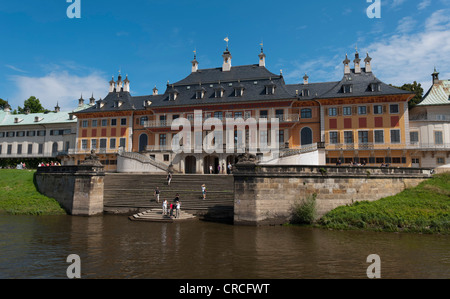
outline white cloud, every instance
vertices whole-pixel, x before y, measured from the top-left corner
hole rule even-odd
[[[422,10],[429,6],[431,4],[431,0],[423,0],[423,1],[419,3],[418,8],[420,10]]]
[[[411,16],[407,16],[407,17],[402,18],[399,22],[397,29],[398,32],[401,33],[406,33],[412,31],[412,28],[413,30],[416,23],[416,20],[412,17]]]
[[[12,76],[11,79],[16,85],[17,91],[12,104],[13,110],[18,106],[23,106],[23,102],[31,96],[38,97],[44,108],[51,110],[58,102],[62,111],[70,111],[76,108],[81,94],[85,100],[90,98],[93,92],[95,98],[104,97],[108,92],[108,83],[105,76],[97,72],[93,72],[85,76],[79,76],[72,74],[67,71],[54,71],[42,77]]]
[[[372,65],[375,73],[382,81],[396,85],[401,85],[415,81],[421,83],[425,89],[429,87],[434,66],[441,70],[441,75],[445,76],[450,74],[450,61],[446,58],[450,56],[450,18],[447,10],[439,10],[432,14],[426,21],[422,31],[414,31],[414,33],[405,33],[400,32],[387,38],[374,42],[367,47],[373,60]]]

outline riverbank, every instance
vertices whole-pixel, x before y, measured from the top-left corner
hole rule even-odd
[[[395,232],[433,233],[450,234],[450,173],[436,174],[430,179],[423,182],[416,187],[406,189],[398,194],[375,201],[371,202],[365,201],[357,202],[349,206],[344,206],[336,208],[318,220],[317,226],[324,228],[344,230],[349,229],[356,229]]]
[[[37,191],[33,181],[35,170],[0,169],[0,214],[21,215],[63,215],[67,213],[62,209],[57,201],[41,194]]]

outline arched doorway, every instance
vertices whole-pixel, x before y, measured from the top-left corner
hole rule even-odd
[[[52,154],[57,154],[58,152],[58,144],[59,143],[55,142],[52,144]]]
[[[185,173],[188,174],[195,174],[196,172],[196,158],[193,156],[187,156],[185,159]]]
[[[219,159],[218,157],[214,156],[208,156],[204,157],[204,174],[214,174],[218,173]],[[212,167],[212,171],[210,170],[210,166]]]
[[[146,150],[148,143],[148,135],[146,134],[141,134],[139,138],[139,152],[142,152]]]
[[[301,144],[302,146],[312,144],[312,130],[308,127],[304,127],[301,131],[300,133],[301,137]]]

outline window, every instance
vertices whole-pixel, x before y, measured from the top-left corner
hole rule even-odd
[[[235,112],[234,115],[235,120],[237,118],[242,118],[243,117],[243,113],[241,112]]]
[[[25,135],[25,131],[18,131],[16,134],[17,137],[24,137]]]
[[[146,122],[148,121],[148,117],[144,116],[146,117],[141,117],[139,121],[139,123],[141,126],[145,126]]]
[[[83,139],[82,142],[82,148],[83,150],[87,150],[88,148],[88,140],[87,139]]]
[[[197,92],[196,90],[196,99],[202,99],[204,95],[204,92],[202,90],[198,90]]]
[[[22,144],[18,144],[17,147],[17,154],[22,154],[22,146],[23,148]]]
[[[442,131],[435,131],[434,134],[435,144],[438,145],[442,145],[443,143],[443,138]]]
[[[159,137],[159,145],[161,146],[165,146],[166,144],[166,134],[160,134]]]
[[[243,90],[245,89],[241,88],[235,88],[235,96],[237,97],[241,97],[243,94]]]
[[[260,118],[267,118],[268,116],[268,111],[266,110],[261,110],[260,113]]]
[[[12,154],[12,144],[8,144],[7,147],[7,154],[10,155]]]
[[[277,109],[275,112],[275,117],[279,119],[281,121],[283,120],[284,116],[284,110],[282,109]]]
[[[123,126],[127,125],[127,119],[125,118],[121,118],[121,126]]]
[[[117,119],[111,119],[111,126],[116,126],[117,124]]]
[[[312,109],[308,108],[303,108],[305,109],[301,109],[301,118],[312,118]]]
[[[126,138],[120,138],[119,142],[120,140],[120,145],[119,146],[123,148],[125,148],[126,144]]]
[[[342,88],[342,92],[345,93],[352,93],[352,85],[350,84],[345,84],[347,85],[343,85]]]
[[[437,157],[436,159],[436,163],[439,164],[445,164],[445,158],[441,157]]]
[[[0,132],[0,138],[4,138],[5,137],[5,133],[4,132]]]
[[[333,107],[334,108],[329,108],[328,111],[328,115],[331,116],[336,116],[337,114],[337,108]]]
[[[82,123],[82,127],[84,128],[88,127],[88,120],[83,120]]]
[[[400,130],[392,130],[390,131],[391,133],[391,143],[400,143]]]
[[[107,145],[107,139],[103,138],[101,139],[100,140],[100,149],[106,149]]]
[[[392,159],[392,163],[395,164],[400,164],[401,162],[401,158],[399,157],[393,157]]]
[[[110,149],[115,149],[116,147],[116,138],[111,138],[110,141]]]
[[[101,122],[102,127],[108,126],[108,119],[102,119]],[[126,126],[126,123],[125,124]]]
[[[344,143],[347,144],[352,144],[353,142],[353,132],[351,131],[344,131]]]
[[[177,115],[173,115],[172,118],[172,120],[175,120],[179,118],[181,116]]]
[[[338,132],[329,132],[329,139],[330,139],[329,143],[332,144],[337,144],[339,143],[338,138]]]
[[[358,106],[358,114],[361,115],[366,115],[367,113],[367,107],[365,106]]]
[[[97,149],[97,139],[92,139],[91,142],[91,149]]]
[[[410,134],[410,142],[413,143],[418,143],[419,141],[419,132],[415,131],[411,131]]]
[[[98,121],[96,120],[92,120],[92,127],[97,127]]]
[[[160,115],[159,119],[160,123],[160,126],[166,126],[167,122],[166,121],[167,119],[166,115]]]
[[[218,118],[218,119],[222,120],[223,114],[221,111],[217,111],[219,112],[214,112],[214,118]]]
[[[43,154],[43,152],[44,144],[39,144],[38,147],[38,154]]]
[[[418,158],[412,158],[412,164],[420,164],[420,159]]]
[[[169,155],[168,154],[164,154],[163,157],[164,161],[167,162],[169,161]]]
[[[33,144],[28,144],[27,154],[28,152],[28,154],[32,154],[33,150]]]
[[[358,134],[358,141],[361,145],[362,144],[368,143],[368,136],[369,132],[367,131],[359,131]]]
[[[350,116],[348,115],[352,115],[352,111],[351,107],[343,107],[343,115]]]
[[[278,138],[279,144],[280,146],[284,144],[284,130],[279,130],[278,133]]]
[[[384,143],[384,131],[382,130],[375,130],[374,133],[375,139],[375,143]]]
[[[44,130],[39,130],[41,131],[37,131],[37,135],[40,136],[46,136],[46,131]]]
[[[381,89],[381,87],[379,83],[371,83],[370,86],[370,90],[373,92],[382,90]]]
[[[215,89],[215,98],[221,98],[223,95],[223,91],[225,91],[221,88],[217,88],[219,89]]]
[[[390,113],[393,114],[398,114],[399,112],[399,105],[397,104],[390,104]]]
[[[27,136],[30,137],[34,137],[36,135],[36,131],[27,131]]]
[[[244,119],[246,120],[250,118],[251,118],[252,113],[250,112],[252,111],[245,111],[244,114]]]
[[[7,137],[14,137],[15,136],[15,132],[7,132]]]
[[[381,114],[383,113],[383,109],[382,105],[374,105],[374,108],[373,113],[376,114]]]

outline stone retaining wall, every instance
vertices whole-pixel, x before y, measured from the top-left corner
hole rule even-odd
[[[430,169],[406,168],[354,167],[320,166],[262,166],[249,163],[236,164],[234,173],[235,185],[234,223],[240,225],[251,225],[282,224],[288,222],[291,216],[292,207],[295,202],[308,197],[315,193],[316,197],[318,215],[321,216],[339,206],[350,204],[357,201],[366,200],[372,201],[399,193],[406,188],[415,186],[425,179],[431,177]]]

